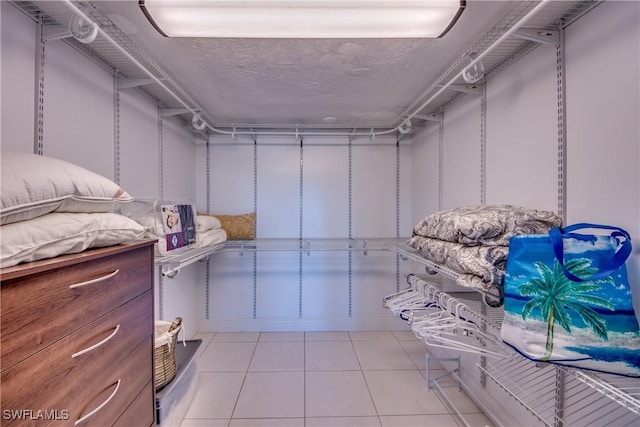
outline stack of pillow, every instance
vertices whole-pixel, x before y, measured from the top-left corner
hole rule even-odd
[[[0,214],[0,269],[21,263],[55,257],[62,254],[77,253],[90,248],[110,246],[144,237],[146,228],[127,217],[113,213],[118,204],[130,202],[133,198],[116,183],[100,175],[66,161],[24,152],[2,150],[0,154],[1,171],[0,186],[1,199]]]

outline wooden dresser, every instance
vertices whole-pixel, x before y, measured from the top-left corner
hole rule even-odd
[[[154,324],[153,301],[154,241],[139,241],[20,265],[0,270],[0,372],[0,406],[2,410],[0,421],[1,426],[49,425],[116,426],[134,427],[155,425],[155,410],[153,376]]]

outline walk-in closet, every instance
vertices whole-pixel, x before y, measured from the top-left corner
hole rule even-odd
[[[636,426],[640,420],[640,285],[640,2],[633,0],[289,2],[1,0],[0,5],[2,213],[0,425],[241,426],[313,427],[388,426]],[[489,279],[458,270],[449,252],[439,261],[414,241],[429,221],[443,221],[446,213],[508,207],[512,223],[522,213],[550,228],[584,223],[612,225],[627,230],[632,249],[626,260],[625,317],[632,329],[607,334],[606,363],[634,365],[621,373],[576,367],[577,358],[565,364],[534,360],[504,340],[505,301],[514,296],[504,287],[507,240],[486,250],[502,249],[502,269]],[[428,37],[411,31],[423,2],[439,7],[446,24]],[[176,350],[168,383],[159,386],[158,345]],[[179,17],[184,9],[196,9],[196,17],[184,18],[195,34],[173,33],[164,18]],[[206,19],[204,6],[222,5],[211,37],[195,27]],[[158,344],[158,324],[181,319],[175,339]],[[561,335],[572,319],[552,311],[548,334]],[[276,10],[284,13],[270,35],[260,25]],[[337,17],[357,19],[342,30],[328,24]],[[400,17],[402,37],[387,28]],[[317,36],[305,32],[327,27],[334,34]],[[379,30],[371,37],[355,32],[363,29]],[[162,4],[180,6],[163,15]],[[543,312],[526,306],[522,316]],[[237,4],[253,9],[230,13]],[[217,31],[242,30],[228,37]]]

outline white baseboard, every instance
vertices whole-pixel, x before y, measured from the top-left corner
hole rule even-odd
[[[198,332],[206,333],[217,332],[283,332],[306,331],[401,331],[408,328],[406,322],[398,318],[352,318],[292,319],[288,318],[280,319],[198,319]]]

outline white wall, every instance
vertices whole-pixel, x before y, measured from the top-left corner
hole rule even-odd
[[[509,68],[505,73],[490,81],[487,86],[487,150],[486,157],[487,203],[508,203],[553,211],[557,210],[557,164],[558,152],[557,119],[556,50],[554,46],[541,45],[526,57]]]
[[[621,1],[604,2],[565,30],[566,64],[564,71],[566,79],[566,198],[564,206],[567,223],[588,222],[617,225],[631,233],[634,250],[627,265],[636,313],[640,313],[640,60],[640,3]],[[509,203],[554,211],[558,210],[558,126],[556,60],[556,47],[541,45],[486,84],[486,203]],[[413,139],[414,221],[439,209],[435,201],[442,197],[444,208],[477,203],[480,195],[480,153],[478,149],[480,111],[477,97],[466,95],[459,98],[444,111],[444,152],[439,151],[438,125],[431,124]],[[463,375],[484,402],[493,406],[493,413],[506,425],[526,425],[538,423],[490,380],[486,389],[481,387],[477,355],[462,355]],[[420,166],[440,167],[435,160],[442,153],[442,195],[434,181],[438,178],[437,172]],[[516,419],[508,419],[507,411]]]
[[[410,199],[412,201],[411,224],[414,225],[428,213],[437,211],[441,209],[439,196],[440,180],[439,160],[440,156],[439,137],[440,139],[440,123],[431,122],[426,125],[428,126],[412,139],[414,142],[412,148],[412,176],[410,177],[412,184],[412,193]]]
[[[634,248],[629,271],[635,298],[635,311],[640,314],[640,85],[640,2],[606,2],[567,30],[567,124],[568,128],[567,147],[567,219],[569,223],[582,222],[608,223],[621,226],[631,234]]]
[[[157,108],[149,102],[146,96],[139,91],[132,89],[120,91],[120,135],[121,139],[120,154],[120,184],[136,197],[153,199],[160,198],[160,175],[161,169],[157,119],[158,115]],[[142,170],[145,178],[141,180],[141,170]]]
[[[454,102],[443,114],[444,130],[442,180],[442,209],[480,203],[480,173],[481,143],[480,132],[481,128],[480,115],[480,98],[465,98],[463,102]]]
[[[359,138],[355,138],[350,149],[346,137],[305,137],[302,148],[292,137],[259,137],[256,145],[250,140],[218,136],[210,138],[209,194],[210,212],[232,214],[254,212],[254,195],[258,238],[343,238],[395,238],[398,228],[404,237],[410,233],[411,147],[406,142],[397,147],[395,137]],[[301,254],[297,251],[214,254],[207,265],[211,285],[202,291],[207,299],[203,305],[201,330],[324,330],[367,329],[396,327],[396,320],[381,305],[381,298],[396,291],[400,275],[396,274],[396,257],[388,252],[376,252],[320,251]],[[206,206],[206,146],[199,146],[197,150],[198,190],[198,206]],[[203,268],[200,281],[206,280],[207,270]]]
[[[23,13],[5,2],[1,2],[1,14],[2,24],[0,28],[1,78],[1,117],[0,130],[1,134],[0,147],[7,149],[20,150],[33,152],[34,140],[34,115],[35,47],[35,27]]]
[[[45,46],[43,132],[43,154],[72,162],[116,181],[134,197],[141,198],[195,199],[194,137],[175,119],[162,120],[162,139],[160,139],[157,105],[139,91],[131,89],[121,91],[119,103],[119,154],[116,148],[115,81],[111,74],[61,41],[48,41]],[[8,2],[2,1],[0,5],[2,9],[1,42],[2,115],[1,122],[2,148],[34,152],[34,138],[36,78],[36,24]],[[160,279],[156,268],[156,317],[172,318],[179,315],[184,318],[188,333],[195,333],[197,300],[196,269],[187,269],[175,279]]]
[[[93,62],[78,55],[76,51],[61,41],[48,41],[45,48],[44,121],[43,155],[65,159],[114,180],[114,134],[113,77]]]

